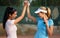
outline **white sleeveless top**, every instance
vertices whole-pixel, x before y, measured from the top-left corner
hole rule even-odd
[[[5,29],[7,33],[8,37],[7,35],[7,38],[17,38],[17,28],[15,24],[14,25],[14,20],[9,20],[6,22],[6,26]]]

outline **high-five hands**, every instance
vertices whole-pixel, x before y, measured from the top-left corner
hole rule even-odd
[[[24,5],[30,6],[30,4],[28,0],[25,0],[24,3]]]
[[[24,6],[27,6],[28,1],[25,0],[24,2]]]

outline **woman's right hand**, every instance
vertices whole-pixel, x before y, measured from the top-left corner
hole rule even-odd
[[[24,6],[27,6],[28,5],[28,1],[26,0],[24,2]]]
[[[25,0],[24,2],[24,6],[27,5],[25,6],[30,6],[30,5],[29,1]]]
[[[24,1],[24,5],[23,10],[21,15],[17,18],[16,19],[14,23],[15,24],[16,24],[21,21],[24,17],[26,12],[27,6],[27,1]]]
[[[27,15],[29,19],[34,20],[32,21],[36,23],[36,18],[30,14],[30,6],[29,8],[30,4],[28,0],[27,5],[28,5],[27,8]]]

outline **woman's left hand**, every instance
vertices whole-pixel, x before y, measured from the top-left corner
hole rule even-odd
[[[47,25],[48,21],[48,17],[46,16],[44,16],[44,21]]]
[[[28,6],[28,1],[26,0],[24,2],[24,6]]]

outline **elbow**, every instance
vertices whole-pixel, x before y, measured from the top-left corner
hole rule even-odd
[[[54,34],[50,33],[47,35],[51,36]]]
[[[28,18],[31,18],[30,14],[29,16],[28,14]]]
[[[30,18],[30,16],[27,17]]]
[[[24,18],[24,15],[21,15],[22,18]]]

